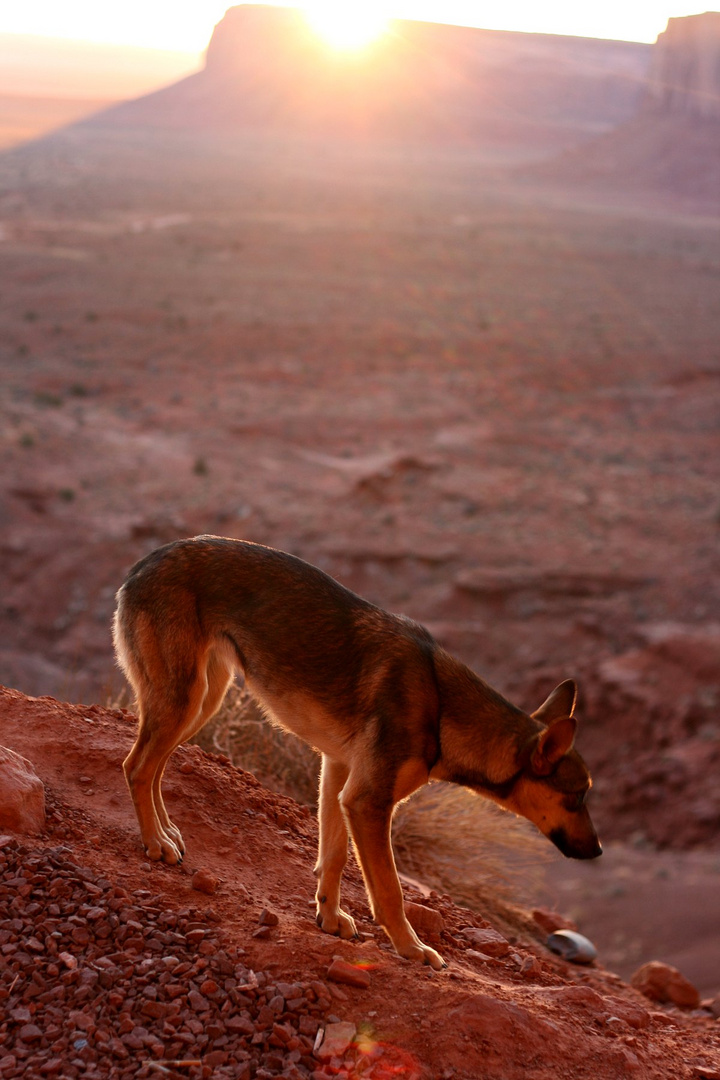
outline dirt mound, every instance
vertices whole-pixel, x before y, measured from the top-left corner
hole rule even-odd
[[[5,690],[0,693],[1,740],[33,762],[46,787],[49,821],[42,837],[0,841],[0,943],[5,961],[0,983],[5,1018],[0,1025],[0,1067],[3,1077],[180,1075],[192,1077],[360,1077],[555,1078],[562,1075],[607,1080],[622,1076],[706,1078],[720,1071],[720,1034],[710,1011],[683,1012],[671,1006],[656,1007],[602,967],[576,968],[547,951],[529,920],[518,919],[517,930],[498,957],[478,951],[464,929],[491,929],[480,914],[454,906],[449,898],[407,888],[407,898],[442,915],[441,947],[451,966],[440,974],[400,961],[371,921],[359,872],[347,869],[346,904],[363,929],[360,944],[323,936],[314,925],[311,905],[316,827],[307,809],[263,789],[253,777],[195,747],[180,748],[168,765],[167,801],[188,840],[188,866],[183,870],[148,863],[140,853],[136,826],[119,767],[133,737],[133,719],[127,712],[62,704]],[[333,981],[327,971],[336,956],[370,973],[366,988]],[[201,864],[220,885],[211,897],[193,888],[191,873]]]

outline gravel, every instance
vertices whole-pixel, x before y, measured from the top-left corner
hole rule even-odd
[[[336,1075],[374,1075],[372,1056],[363,1058],[355,1044],[348,1049],[345,1059],[321,1063],[313,1051],[334,999],[326,983],[313,977],[301,982],[283,982],[275,975],[250,969],[243,949],[226,942],[213,909],[168,909],[166,900],[142,889],[131,892],[77,864],[69,847],[28,848],[12,837],[1,837],[0,846],[0,1075],[4,1080],[56,1077],[67,1080],[79,1077],[146,1078],[176,1077],[245,1080],[279,1077],[298,1080]]]

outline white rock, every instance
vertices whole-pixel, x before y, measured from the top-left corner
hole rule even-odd
[[[568,930],[559,930],[549,935],[547,942],[548,948],[565,959],[580,964],[588,964],[597,958],[597,950],[590,940],[577,932]]]

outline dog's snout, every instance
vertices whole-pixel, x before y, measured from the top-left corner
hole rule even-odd
[[[573,857],[583,859],[593,859],[599,857],[604,852],[601,844],[596,837],[594,844],[586,850],[582,848],[582,853],[574,855]]]
[[[599,857],[603,850],[598,837],[594,834],[589,837],[579,839],[569,836],[563,828],[553,830],[548,837],[552,842],[566,857],[581,860],[589,860]]]

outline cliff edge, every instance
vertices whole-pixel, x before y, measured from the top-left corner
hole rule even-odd
[[[720,119],[720,12],[709,11],[701,14],[669,19],[667,29],[660,35],[652,52],[646,103],[664,113]]]
[[[554,161],[538,166],[532,173],[533,181],[545,179],[593,191],[594,198],[632,193],[645,199],[657,196],[681,200],[684,210],[712,215],[720,212],[720,12],[710,12],[671,20],[653,48],[647,82],[635,116],[580,148],[573,147],[561,153]]]

